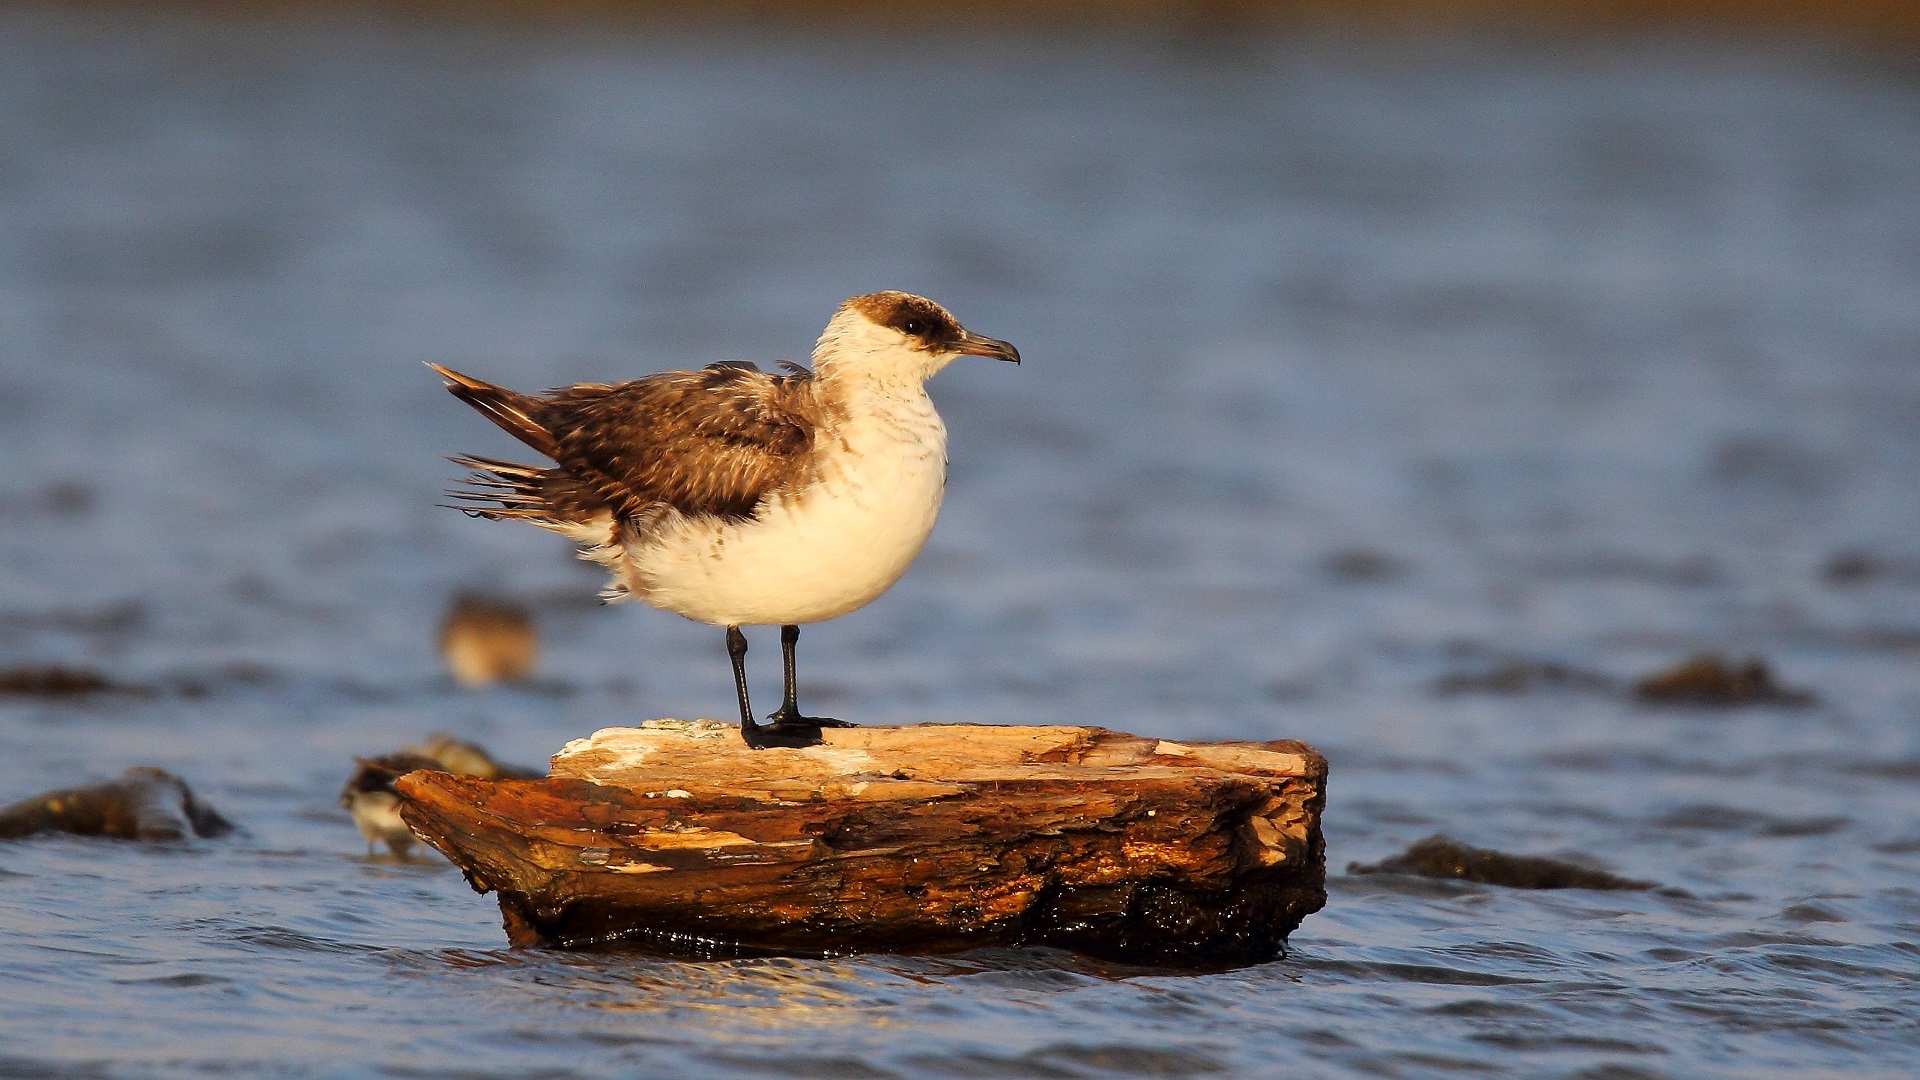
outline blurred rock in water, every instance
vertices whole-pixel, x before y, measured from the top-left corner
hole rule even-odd
[[[463,593],[456,597],[442,625],[439,642],[442,654],[455,680],[465,687],[476,688],[499,682],[519,682],[529,674],[537,661],[538,635],[534,623],[523,607],[501,599]]]
[[[1697,653],[1673,668],[1648,675],[1634,684],[1634,696],[1644,702],[1660,704],[1723,706],[1772,705],[1803,707],[1815,704],[1815,694],[1803,689],[1784,687],[1776,682],[1768,664],[1752,656],[1738,663],[1714,653]]]
[[[92,786],[51,791],[0,809],[0,838],[13,839],[50,832],[140,840],[178,840],[194,837],[215,837],[231,832],[235,826],[202,800],[178,777],[155,767],[132,767],[113,780]]]
[[[1519,856],[1469,846],[1439,833],[1411,845],[1406,852],[1374,864],[1349,863],[1348,874],[1403,874],[1433,878],[1462,880],[1522,889],[1550,889],[1649,890],[1657,887],[1656,883],[1630,879],[1565,861],[1539,856]]]

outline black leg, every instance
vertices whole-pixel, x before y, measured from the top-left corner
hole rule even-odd
[[[745,636],[736,625],[727,628],[726,641],[735,677],[738,701],[741,712],[741,732],[743,740],[749,748],[787,747],[796,748],[817,745],[822,742],[819,724],[811,722],[789,724],[776,719],[774,723],[764,726],[755,723],[750,704],[744,662],[748,646]],[[787,656],[791,657],[791,643],[786,643]],[[792,673],[789,669],[789,687]]]
[[[738,703],[741,719],[742,734],[750,746],[755,744],[751,734],[756,728],[750,704],[744,661],[748,648],[747,640],[737,626],[729,626],[726,631],[725,640],[735,679]]]
[[[795,659],[799,628],[795,623],[781,626],[781,643],[783,658],[784,690],[783,703],[776,715],[789,720],[800,720],[797,702],[797,684]]]
[[[824,727],[849,727],[855,725],[832,718],[801,716],[797,701],[797,687],[795,653],[799,632],[798,624],[782,625],[781,636],[784,670],[784,696],[782,706],[767,718],[777,727],[787,726],[819,728]]]

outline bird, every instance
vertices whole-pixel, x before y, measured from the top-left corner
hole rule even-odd
[[[497,762],[484,748],[436,731],[424,743],[372,758],[355,758],[355,768],[340,793],[340,804],[346,808],[368,844],[369,858],[375,853],[377,843],[384,842],[395,859],[406,860],[417,838],[399,814],[400,798],[393,784],[399,777],[418,770],[439,771],[491,780],[508,779],[541,779],[545,774],[540,771]]]
[[[541,779],[547,775],[541,770],[499,762],[484,748],[477,744],[461,740],[445,732],[434,732],[429,734],[424,743],[402,748],[401,753],[417,755],[433,761],[444,771],[488,780],[509,779]]]
[[[946,472],[946,428],[925,390],[926,381],[959,357],[983,357],[1020,364],[1014,345],[967,330],[942,306],[921,296],[886,290],[850,298],[838,307],[813,348],[811,368],[782,363],[782,373],[765,373],[749,361],[722,361],[695,371],[668,371],[617,384],[582,383],[534,395],[518,393],[429,362],[451,393],[554,464],[530,465],[468,454],[449,459],[471,471],[451,503],[476,518],[522,521],[565,536],[608,572],[607,602],[636,600],[724,630],[745,744],[754,749],[819,745],[822,728],[854,726],[835,718],[803,716],[797,701],[795,654],[800,626],[837,618],[867,605],[896,582],[924,546],[942,504]],[[746,626],[779,625],[785,681],[782,705],[759,724],[752,711],[745,672]]]
[[[422,770],[446,771],[438,761],[408,750],[371,758],[355,758],[355,768],[341,792],[340,802],[349,812],[356,826],[367,841],[369,857],[373,855],[376,843],[385,842],[394,858],[405,861],[417,838],[399,814],[400,799],[394,788],[394,781],[407,773]]]
[[[525,680],[537,661],[538,633],[532,620],[523,607],[506,600],[462,592],[456,596],[442,623],[439,644],[449,670],[458,685],[472,689],[500,682],[519,682]]]

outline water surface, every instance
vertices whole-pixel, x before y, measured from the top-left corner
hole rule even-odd
[[[179,773],[247,830],[239,838],[152,847],[58,838],[0,846],[0,1073],[104,1075],[703,1076],[1910,1076],[1920,1065],[1920,228],[1920,81],[1883,57],[1757,45],[970,40],[961,63],[927,41],[578,34],[323,22],[247,25],[9,12],[0,35],[0,664],[80,664],[150,691],[67,702],[0,700],[0,798],[157,764]],[[974,329],[1018,343],[1027,365],[956,365],[933,386],[952,433],[947,509],[922,560],[888,596],[803,638],[810,705],[863,722],[1087,723],[1178,739],[1303,737],[1331,759],[1330,898],[1279,963],[1205,976],[1116,968],[1052,953],[699,963],[507,950],[494,908],[446,865],[372,862],[334,799],[351,759],[447,729],[529,763],[596,727],[660,716],[727,715],[731,697],[719,632],[645,609],[595,607],[596,578],[556,538],[435,508],[452,452],[514,449],[419,367],[427,359],[525,389],[729,359],[799,360],[840,298],[882,287],[932,294]],[[1625,680],[1703,648],[1762,655],[1814,708],[1654,709],[1599,689],[1441,695],[1435,680],[1531,657]],[[1505,851],[1578,855],[1668,893],[1532,892],[1340,874],[1436,831]],[[534,602],[548,648],[538,685],[478,695],[455,691],[431,650],[437,617],[459,587],[501,589]],[[770,703],[778,650],[762,631],[751,660]]]

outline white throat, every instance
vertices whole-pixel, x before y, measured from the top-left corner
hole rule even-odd
[[[936,354],[911,346],[899,331],[876,324],[854,310],[842,308],[829,323],[816,344],[813,354],[814,371],[823,382],[856,381],[902,388],[910,386],[916,390],[955,358],[953,354]]]

